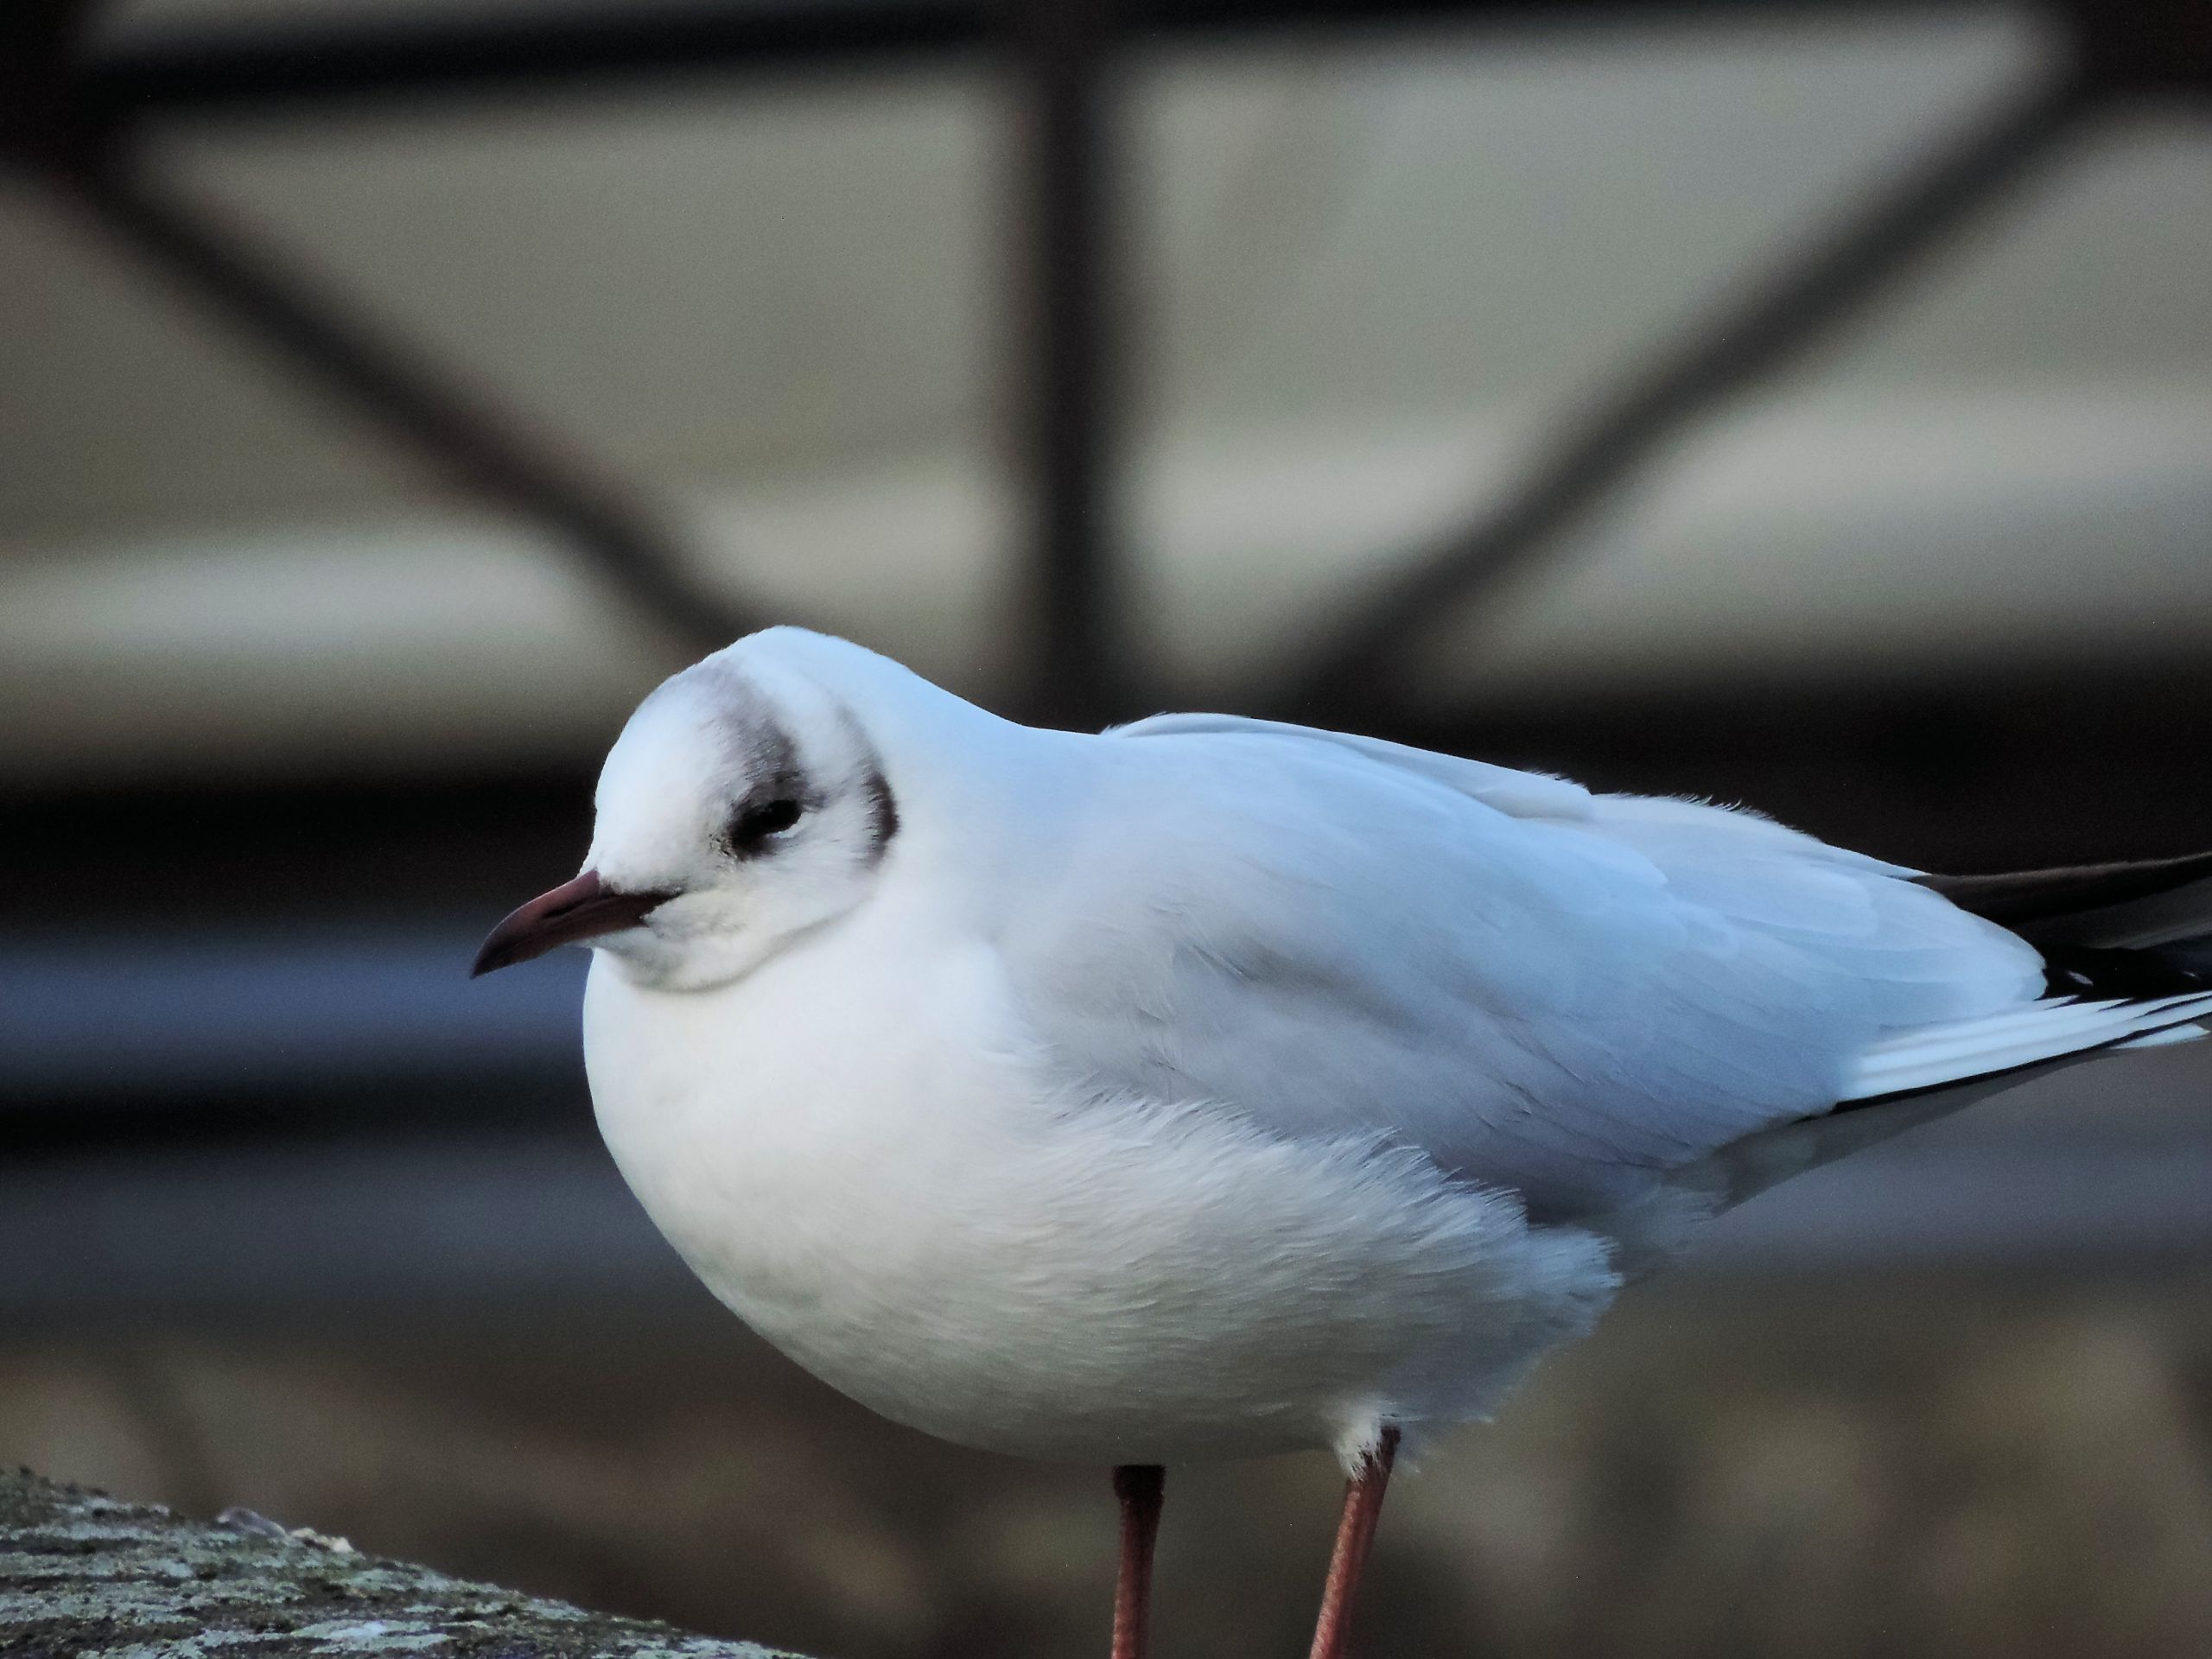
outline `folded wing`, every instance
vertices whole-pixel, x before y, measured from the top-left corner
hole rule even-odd
[[[1033,904],[1025,905],[1003,943],[1050,1062],[1077,1092],[1211,1103],[1291,1135],[1376,1137],[1420,1146],[1450,1170],[1520,1193],[1536,1217],[1591,1216],[1632,1204],[1665,1176],[1749,1136],[1890,1084],[1910,1086],[2164,1029],[2189,1010],[2114,1013],[2048,999],[2037,950],[1915,880],[1911,870],[1835,849],[1752,815],[1695,803],[1592,795],[1570,783],[1357,738],[1217,715],[1150,720],[1100,738],[1099,783]]]

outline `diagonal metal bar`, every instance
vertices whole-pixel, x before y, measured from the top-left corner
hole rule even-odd
[[[318,292],[305,275],[287,270],[239,234],[163,194],[119,154],[89,148],[48,160],[43,175],[120,239],[351,408],[365,415],[461,487],[549,526],[607,583],[689,649],[717,648],[751,626],[736,608],[692,580],[682,551],[626,494],[449,378]]]
[[[1679,344],[1580,417],[1478,522],[1414,557],[1352,602],[1351,613],[1276,701],[1282,709],[1363,707],[1372,718],[1391,701],[1384,670],[1392,651],[1441,613],[1465,604],[1539,559],[1659,458],[1698,418],[1831,339],[1917,263],[1928,257],[2069,139],[2100,103],[2105,83],[2069,67],[2012,99],[1967,136],[1919,167],[1737,302],[1687,332]]]

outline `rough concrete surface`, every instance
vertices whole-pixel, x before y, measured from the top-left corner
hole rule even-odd
[[[283,1526],[246,1510],[229,1510],[213,1524],[187,1520],[162,1507],[124,1503],[94,1491],[49,1483],[25,1471],[0,1475],[0,1654],[13,1659],[185,1659],[217,1654],[254,1659],[304,1659],[304,1656],[412,1654],[518,1659],[777,1659],[756,1645],[688,1636],[668,1626],[604,1616],[357,1552],[347,1541]]]
[[[1634,1288],[1592,1339],[1560,1355],[1500,1414],[1402,1465],[1386,1509],[1354,1639],[1363,1659],[2208,1659],[2212,1636],[2212,1262],[2198,1257],[2085,1274],[2032,1262],[2004,1274],[1676,1276]],[[1116,1533],[1106,1470],[1028,1463],[939,1443],[874,1417],[782,1360],[699,1290],[681,1301],[462,1303],[298,1312],[288,1319],[146,1315],[65,1326],[0,1319],[0,1467],[21,1465],[204,1517],[238,1505],[350,1537],[360,1549],[571,1604],[837,1659],[1103,1659]],[[1306,1651],[1342,1487],[1333,1459],[1313,1454],[1170,1469],[1155,1605],[1155,1659],[1277,1659]]]

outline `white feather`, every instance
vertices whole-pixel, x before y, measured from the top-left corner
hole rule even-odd
[[[2113,1046],[2145,1046],[2184,1040],[2203,1033],[2189,1022],[2212,1013],[2212,992],[2162,997],[2149,1001],[2041,1000],[2024,1009],[1910,1032],[1874,1045],[1861,1054],[1842,1098],[1853,1101],[1929,1089],[2083,1052]]]

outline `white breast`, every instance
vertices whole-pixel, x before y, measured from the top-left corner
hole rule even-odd
[[[960,1442],[1036,1456],[1143,1462],[1363,1441],[1384,1416],[1407,1426],[1479,1414],[1542,1350],[1588,1328],[1615,1287],[1601,1243],[1580,1231],[1526,1228],[1512,1203],[1446,1180],[1416,1152],[1274,1138],[1204,1103],[1052,1098],[995,954],[984,942],[935,935],[923,918],[870,906],[729,987],[697,995],[642,991],[601,957],[585,999],[586,1052],[598,1120],[619,1166],[658,1226],[715,1294],[763,1335],[829,1382],[889,1417]]]

